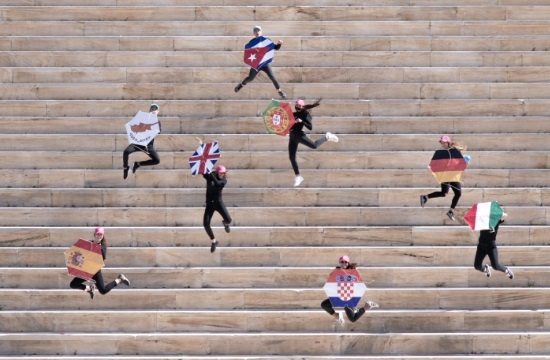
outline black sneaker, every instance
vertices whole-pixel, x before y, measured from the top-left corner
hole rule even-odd
[[[124,166],[123,175],[123,179],[126,179],[128,176],[129,171],[129,167],[127,165],[125,168]]]
[[[122,283],[129,287],[130,286],[130,282],[128,278],[125,278],[127,277],[123,274],[120,274],[118,277],[118,279],[120,279]]]
[[[210,249],[211,253],[214,253],[218,244],[218,242],[216,239],[215,241],[211,243],[211,247]]]
[[[283,100],[286,99],[286,94],[282,91],[278,91],[279,96],[280,96]]]
[[[425,205],[428,199],[427,200],[427,196],[423,195],[421,195],[420,198],[420,204],[423,209]]]
[[[507,275],[509,279],[513,279],[514,277],[514,275],[512,271],[508,268],[506,268],[505,274]]]
[[[234,89],[234,90],[236,93],[240,91],[242,88],[243,86],[240,82]]]
[[[134,162],[133,169],[132,167],[132,172],[134,175],[136,171],[140,166],[138,162]]]
[[[450,209],[447,213],[447,215],[451,221],[455,221],[455,219],[453,211],[450,211]]]
[[[90,290],[88,292],[90,296],[90,298],[93,300],[94,299],[96,287],[95,284],[91,284],[90,286]]]
[[[225,229],[226,233],[230,233],[230,224],[225,222],[224,220],[223,222],[222,222]]]

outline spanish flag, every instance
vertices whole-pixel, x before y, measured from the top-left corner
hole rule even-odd
[[[458,149],[440,149],[436,150],[428,167],[437,181],[440,183],[447,182],[460,182],[463,172],[466,168],[467,164],[461,153]]]
[[[68,274],[85,280],[89,280],[103,267],[104,263],[100,245],[84,239],[79,239],[71,248],[64,253]]]

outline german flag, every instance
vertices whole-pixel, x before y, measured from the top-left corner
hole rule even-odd
[[[466,168],[467,164],[461,153],[458,149],[440,149],[436,150],[428,167],[436,179],[439,183],[448,182],[460,182],[463,172]]]

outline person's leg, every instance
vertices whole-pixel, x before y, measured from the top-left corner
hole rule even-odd
[[[70,283],[70,288],[80,290],[86,290],[86,285],[84,284],[85,280],[75,277]]]
[[[160,163],[160,158],[154,147],[155,146],[149,146],[147,147],[148,155],[151,160],[144,161],[136,163],[140,166],[151,166],[156,165]]]
[[[125,149],[123,153],[123,166],[124,168],[128,168],[129,155],[132,153],[140,150],[136,145],[132,144],[129,144]]]
[[[105,285],[101,270],[95,274],[93,278],[96,282],[96,286],[100,294],[104,295],[111,291],[112,289],[118,285],[118,282],[115,280]]]
[[[297,150],[299,142],[295,141],[292,134],[290,134],[290,137],[288,147],[289,158],[293,169],[296,176],[300,176],[299,168],[296,159]]]
[[[498,263],[498,250],[496,244],[492,244],[488,252],[488,255],[491,263],[491,267],[496,270],[507,273],[506,272],[507,268]]]
[[[214,206],[208,202],[207,202],[205,210],[203,217],[203,226],[208,235],[211,240],[215,240],[215,237],[210,225],[212,216],[215,210]]]
[[[254,79],[258,73],[258,71],[252,68],[250,68],[249,75],[240,83],[241,87],[246,85],[248,83],[254,80]]]
[[[441,191],[435,192],[433,192],[425,196],[428,198],[428,199],[440,197],[444,197],[448,194],[450,187],[449,183],[441,183]]]
[[[232,223],[232,220],[223,201],[219,201],[215,206],[215,210],[222,216],[223,220],[224,227]]]
[[[356,322],[365,312],[366,311],[362,308],[358,309],[354,309],[347,306],[344,309],[346,314],[348,318],[351,322]]]
[[[461,183],[459,182],[451,182],[450,185],[454,193],[450,208],[452,210],[454,210],[461,196]]]
[[[483,260],[487,254],[485,250],[482,246],[478,245],[477,247],[475,256],[474,261],[474,268],[479,271],[481,272],[485,272],[483,264]]]
[[[260,70],[266,73],[269,78],[272,82],[275,87],[278,91],[281,91],[279,84],[274,75],[271,67],[269,63],[268,64],[261,68]]]

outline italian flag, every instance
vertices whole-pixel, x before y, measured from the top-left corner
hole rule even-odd
[[[502,216],[504,212],[503,211],[497,202],[485,202],[483,203],[477,203],[472,206],[464,216],[464,219],[468,224],[472,230],[490,230],[495,228]]]

